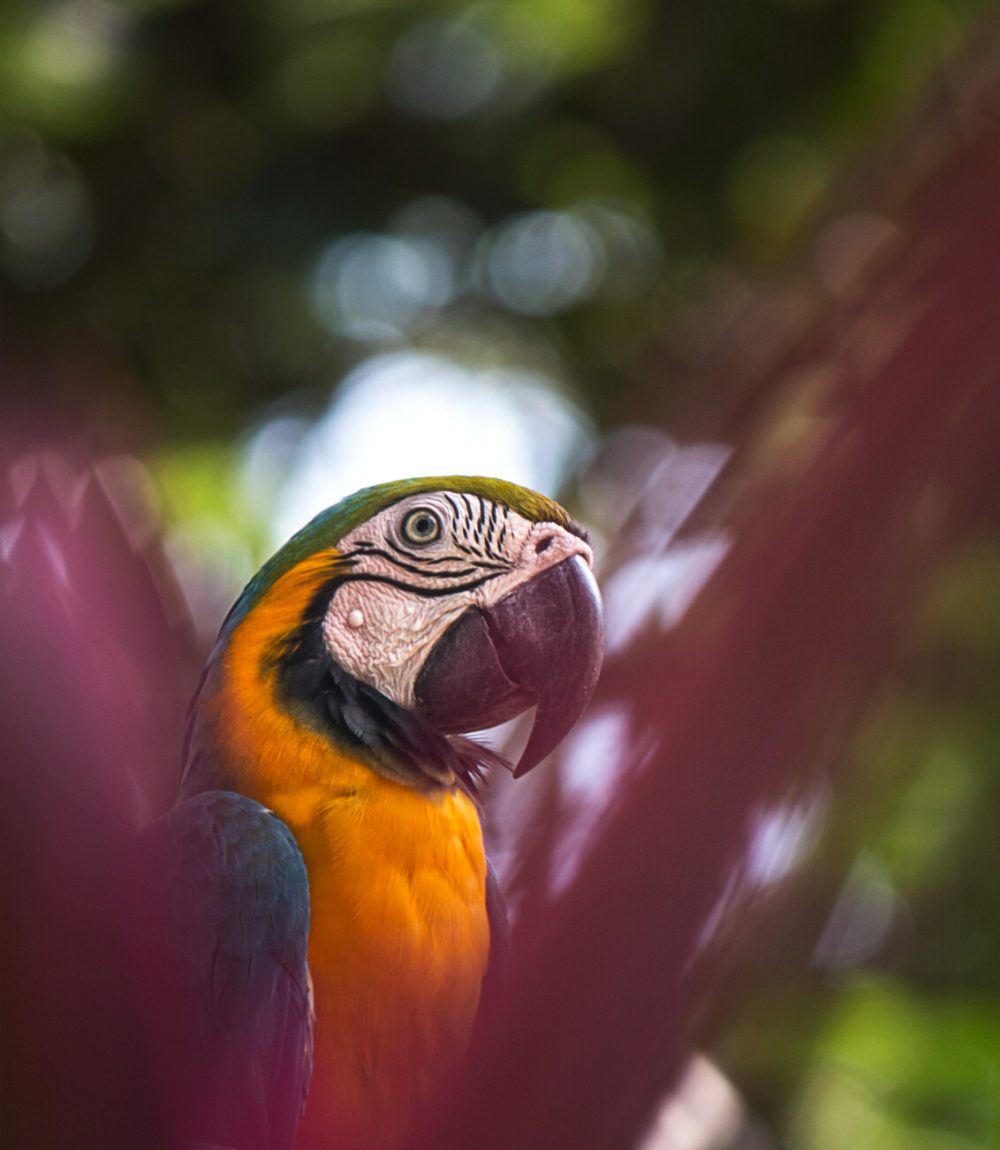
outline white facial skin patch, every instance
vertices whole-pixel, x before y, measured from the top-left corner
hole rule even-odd
[[[552,522],[534,523],[502,504],[477,495],[437,492],[407,497],[370,519],[341,540],[337,550],[351,563],[348,573],[333,595],[322,624],[323,638],[333,658],[352,676],[371,685],[404,707],[413,706],[415,684],[424,660],[449,627],[470,607],[488,608],[542,572],[577,554],[592,566],[592,551],[586,542]]]

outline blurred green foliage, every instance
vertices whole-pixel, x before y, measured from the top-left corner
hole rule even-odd
[[[838,176],[910,107],[989,5],[986,0],[685,0],[663,6],[644,0],[481,0],[475,3],[373,3],[362,0],[263,0],[259,3],[183,2],[179,0],[8,0],[0,17],[0,257],[7,327],[44,338],[54,321],[83,332],[126,360],[169,435],[231,435],[263,404],[291,390],[324,389],[369,350],[371,342],[324,320],[309,303],[309,283],[318,259],[340,236],[398,233],[399,212],[431,195],[469,212],[470,250],[459,263],[463,285],[426,303],[399,338],[448,346],[457,329],[482,333],[498,315],[566,356],[589,405],[604,422],[643,414],[635,367],[720,265],[732,258],[774,261],[802,236]],[[593,249],[578,289],[537,299],[506,290],[490,260],[505,225],[532,211],[568,212],[597,203],[624,214],[553,236]]]

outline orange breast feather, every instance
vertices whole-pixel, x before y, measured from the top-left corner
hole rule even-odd
[[[457,788],[424,792],[388,780],[338,750],[322,734],[304,728],[277,705],[269,664],[276,640],[293,629],[322,580],[329,577],[335,554],[327,551],[297,566],[280,578],[234,631],[223,659],[221,688],[210,704],[218,734],[216,750],[239,789],[275,811],[291,828],[304,855],[310,881],[311,919],[309,958],[317,1010],[314,1074],[298,1145],[303,1150],[387,1150],[400,1144],[406,1128],[465,1051],[476,1013],[490,943],[485,901],[486,866],[479,820],[473,802]]]

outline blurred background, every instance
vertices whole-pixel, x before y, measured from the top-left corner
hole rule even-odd
[[[689,610],[710,583],[715,611],[741,611],[764,593],[771,565],[729,559],[795,519],[796,497],[828,479],[836,441],[933,303],[906,301],[914,241],[944,237],[950,181],[1000,200],[995,164],[978,177],[954,158],[994,147],[998,83],[997,6],[982,0],[497,0],[408,3],[368,0],[6,0],[0,13],[0,376],[6,484],[0,554],[10,560],[17,512],[43,472],[67,491],[84,474],[105,493],[131,546],[147,556],[168,630],[182,636],[168,719],[175,722],[226,607],[263,558],[314,513],[364,484],[416,474],[493,473],[562,498],[592,531],[606,598],[610,681],[548,782],[494,790],[489,832],[516,911],[541,884],[559,898],[600,830],[611,791],[651,753],[624,717],[634,652],[691,650]],[[740,937],[719,942],[727,990],[700,1008],[680,1091],[664,1106],[649,1145],[686,1150],[783,1145],[810,1150],[980,1150],[1000,1144],[1000,900],[995,843],[1000,796],[1000,548],[995,435],[970,444],[945,438],[934,485],[914,484],[883,502],[877,482],[844,499],[859,521],[846,538],[899,527],[913,551],[894,584],[877,588],[831,543],[826,565],[876,637],[844,655],[862,689],[832,692],[802,762],[781,764],[788,801],[747,808]],[[1000,363],[1000,300],[972,331],[977,363],[935,386],[956,397]],[[544,863],[523,864],[525,835],[556,807],[563,822]],[[169,800],[173,766],[164,765],[137,805],[148,816]],[[956,495],[948,467],[966,451],[983,468]],[[970,246],[1000,256],[996,209]],[[898,387],[885,402],[897,430],[912,410]],[[954,412],[944,406],[927,424],[944,435]],[[920,207],[926,187],[941,187],[939,208]],[[895,461],[889,444],[882,457],[890,491]],[[937,275],[930,241],[920,275]],[[157,762],[179,753],[164,734]]]

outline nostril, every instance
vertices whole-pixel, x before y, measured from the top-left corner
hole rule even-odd
[[[550,535],[539,539],[536,543],[535,548],[536,554],[540,554],[547,550],[554,541],[554,536]]]

